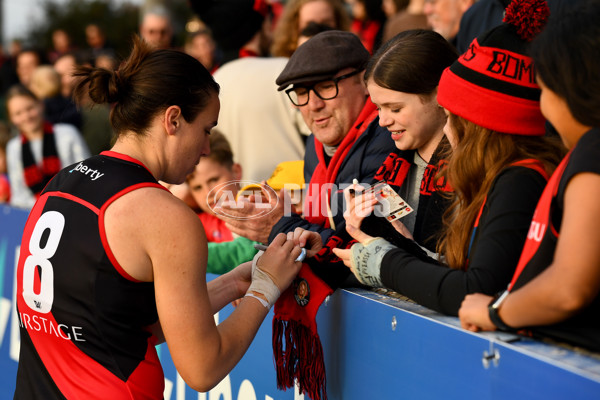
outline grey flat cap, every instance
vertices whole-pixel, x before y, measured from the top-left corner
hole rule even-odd
[[[291,85],[306,82],[323,80],[331,78],[341,70],[345,68],[352,67],[362,70],[366,65],[370,55],[357,36],[350,32],[334,30],[319,33],[311,38],[295,50],[284,69],[276,80],[279,92]]]

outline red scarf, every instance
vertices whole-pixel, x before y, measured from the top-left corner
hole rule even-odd
[[[32,152],[30,143],[24,134],[21,133],[22,150],[21,148],[24,176],[25,182],[35,196],[37,198],[46,185],[61,169],[61,163],[57,152],[53,128],[51,124],[45,122],[43,128],[44,129],[42,149],[42,160],[41,167],[36,163]]]
[[[325,161],[323,144],[317,140],[314,141],[315,149],[319,162],[312,175],[305,200],[304,211],[304,218],[313,224],[317,224],[327,228],[331,227],[329,223],[328,216],[321,213],[324,202],[331,199],[331,187],[335,182],[338,173],[350,150],[356,141],[378,114],[376,107],[368,97],[366,103],[353,126],[342,141],[328,164]],[[322,187],[329,185],[326,189],[326,197],[322,196],[323,192]]]
[[[322,347],[317,330],[316,315],[320,306],[326,297],[334,292],[335,287],[331,287],[335,279],[326,282],[317,275],[322,273],[331,276],[336,275],[336,268],[333,264],[342,262],[330,251],[344,242],[353,244],[349,237],[345,241],[333,235],[318,255],[304,263],[296,279],[275,303],[273,325],[273,348],[277,374],[277,385],[279,389],[285,390],[294,386],[294,380],[298,381],[300,393],[305,393],[313,400],[327,399],[326,388],[326,378]],[[336,181],[337,175],[351,148],[376,117],[378,113],[374,104],[368,99],[353,126],[340,144],[327,166],[325,161],[323,145],[315,139],[315,149],[319,162],[312,175],[305,204],[305,219],[314,224],[329,227],[328,217],[320,212],[321,206],[331,198],[331,187]],[[322,197],[320,188],[326,185],[326,198]],[[347,273],[347,269],[343,264],[336,267]]]
[[[354,20],[351,25],[351,31],[359,36],[360,39],[365,48],[369,51],[369,53],[373,54],[375,47],[375,43],[379,32],[382,26],[381,22],[373,20],[367,21]]]

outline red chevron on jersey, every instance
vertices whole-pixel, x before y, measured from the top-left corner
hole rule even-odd
[[[564,158],[555,171],[550,179],[539,200],[534,213],[528,234],[515,272],[509,286],[509,291],[513,287],[522,271],[536,253],[548,228],[550,228],[553,236],[558,237],[558,233],[552,226],[550,218],[552,200],[556,195],[561,178],[570,158],[571,152],[569,152]]]

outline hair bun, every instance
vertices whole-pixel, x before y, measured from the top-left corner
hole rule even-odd
[[[538,34],[542,31],[547,21],[550,14],[549,8],[545,0],[513,0],[506,9],[503,22],[517,27],[517,33],[524,41],[530,41]]]
[[[121,95],[123,86],[123,82],[118,70],[113,70],[115,71],[110,71],[110,78],[108,84],[107,99],[108,103],[113,103],[118,101]]]

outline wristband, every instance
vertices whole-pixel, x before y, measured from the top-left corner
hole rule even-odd
[[[492,323],[496,326],[498,330],[505,331],[514,331],[515,329],[506,324],[500,317],[498,312],[500,307],[508,295],[510,291],[505,290],[494,297],[491,301],[488,306],[488,311],[489,317]]]
[[[355,243],[351,248],[352,257],[351,258],[351,270],[360,282],[367,286],[376,287],[383,287],[380,274],[381,262],[384,256],[387,252],[395,247],[383,238],[375,238],[363,244],[359,243]]]

